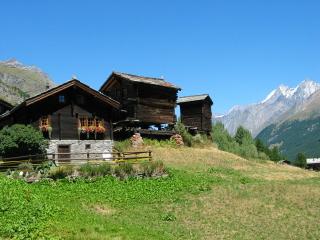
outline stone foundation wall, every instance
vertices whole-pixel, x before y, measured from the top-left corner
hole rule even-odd
[[[113,140],[50,140],[49,142],[49,146],[47,149],[47,153],[50,154],[57,154],[58,152],[58,146],[61,145],[66,145],[70,146],[70,158],[73,159],[87,159],[87,157],[92,158],[100,158],[106,160],[107,160],[112,157]],[[53,158],[58,159],[57,155]],[[95,153],[99,153],[100,154],[95,154]]]

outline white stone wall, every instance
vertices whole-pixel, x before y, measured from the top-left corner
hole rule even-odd
[[[48,155],[49,154],[54,154],[58,153],[58,146],[61,145],[69,145],[70,147],[70,154],[71,152],[70,158],[75,159],[85,159],[87,158],[87,154],[89,154],[89,158],[97,158],[107,160],[112,157],[113,140],[50,140],[49,142],[49,146],[47,150]],[[86,149],[86,145],[90,144],[90,149]],[[55,159],[58,159],[58,156],[55,156]],[[93,154],[95,153],[100,153],[98,154]]]

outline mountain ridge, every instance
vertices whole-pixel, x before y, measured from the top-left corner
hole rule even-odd
[[[25,99],[32,96],[36,95],[49,89],[56,85],[50,78],[50,77],[39,68],[35,66],[31,66],[25,65],[15,59],[11,59],[4,61],[0,61],[0,93],[1,99],[5,100],[13,105],[16,105],[20,103]]]
[[[283,154],[287,156],[289,160],[294,160],[297,154],[301,152],[310,158],[316,158],[320,157],[320,92],[319,90],[314,93],[303,103],[297,107],[293,113],[288,115],[283,121],[269,125],[258,134],[257,137],[258,138],[268,145],[277,145]]]
[[[251,131],[253,136],[257,136],[263,129],[271,124],[280,122],[299,111],[300,106],[304,103],[315,93],[319,91],[320,93],[320,84],[311,80],[303,80],[298,86],[291,88],[282,84],[277,88],[271,91],[263,101],[256,103],[242,106],[237,105],[231,108],[226,115],[213,118],[215,122],[222,122],[230,134],[234,135],[238,126],[243,126]]]

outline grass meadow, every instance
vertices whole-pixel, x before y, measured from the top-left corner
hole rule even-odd
[[[320,211],[320,177],[319,173],[299,169],[294,167],[279,165],[269,161],[246,160],[232,154],[220,151],[213,147],[191,148],[184,147],[180,148],[152,146],[155,160],[162,160],[169,167],[170,177],[158,179],[131,179],[124,181],[117,180],[111,177],[101,178],[94,181],[80,180],[71,183],[65,180],[53,182],[46,181],[30,184],[17,180],[8,179],[4,176],[0,176],[0,239],[7,239],[202,239],[320,239],[320,231],[318,226]]]

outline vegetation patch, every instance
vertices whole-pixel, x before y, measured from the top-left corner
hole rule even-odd
[[[72,166],[68,165],[56,166],[49,161],[41,166],[35,166],[31,163],[23,163],[19,165],[16,170],[8,170],[6,173],[9,178],[14,179],[21,179],[27,182],[37,182],[42,179],[51,180],[57,180],[66,179],[70,181],[74,181],[78,179],[96,180],[97,178],[104,177],[108,177],[108,176],[117,178],[121,180],[125,180],[131,178],[152,178],[167,177],[169,170],[165,167],[163,162],[158,160],[159,161],[144,162],[137,164],[132,164],[127,162],[123,162],[116,164],[105,163],[99,164],[93,164],[89,163],[78,166]]]

